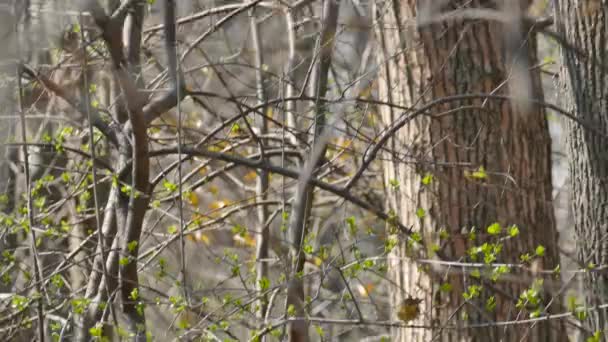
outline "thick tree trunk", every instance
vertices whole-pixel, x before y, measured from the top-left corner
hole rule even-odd
[[[608,52],[608,11],[605,1],[587,1],[564,0],[555,2],[556,17],[558,21],[558,29],[572,47],[564,48],[562,52],[565,66],[561,76],[565,85],[567,106],[572,110],[577,120],[585,125],[570,121],[568,125],[568,143],[570,155],[570,177],[572,184],[572,205],[577,244],[578,259],[581,265],[588,266],[592,264],[598,266],[608,264],[608,206],[608,114],[608,68],[606,56]],[[591,307],[605,303],[608,298],[608,279],[604,273],[586,272],[584,280],[584,292],[586,296],[586,306]],[[608,317],[605,310],[591,310],[585,323],[590,332],[604,331],[605,339]],[[592,127],[602,133],[603,137],[594,132],[584,127]]]
[[[428,249],[433,243],[440,246],[438,254],[450,261],[471,262],[470,248],[488,242],[502,246],[494,262],[521,263],[519,256],[527,252],[533,255],[538,244],[546,248],[545,254],[532,262],[546,271],[558,266],[557,238],[551,195],[550,138],[544,110],[537,106],[480,97],[449,101],[437,105],[399,130],[389,143],[391,153],[387,154],[385,172],[389,204],[403,224],[419,232]],[[514,53],[504,48],[513,44],[504,40],[505,24],[486,20],[451,19],[415,27],[414,23],[424,20],[421,7],[426,1],[403,0],[384,3],[377,8],[378,41],[383,51],[379,92],[381,100],[404,107],[417,108],[448,96],[475,94],[509,95],[514,85],[507,81],[513,70]],[[540,305],[526,309],[516,307],[519,296],[535,282],[536,276],[526,268],[513,268],[495,283],[483,273],[493,267],[481,268],[481,277],[463,276],[463,272],[471,273],[471,268],[431,266],[417,261],[416,244],[396,233],[388,239],[399,239],[390,255],[389,272],[395,286],[392,290],[393,313],[396,320],[405,298],[422,299],[419,318],[407,323],[427,325],[428,329],[394,329],[394,341],[450,341],[467,340],[490,341],[558,341],[567,339],[561,321],[495,327],[491,323],[529,318],[531,312],[538,309],[540,314],[559,311],[559,300],[555,299],[547,311],[542,310],[559,288],[555,277],[544,279]],[[506,227],[516,224],[520,231],[516,237],[501,239],[507,232],[494,236],[487,233],[487,227],[496,222]],[[543,98],[538,71],[526,72],[533,99]],[[381,113],[385,124],[389,125],[410,112],[384,106]],[[485,1],[444,1],[443,12],[463,7],[484,7]],[[526,60],[535,61],[535,39],[529,36],[519,47]],[[484,288],[479,296],[464,301],[463,295],[474,284]],[[497,306],[491,310],[485,306],[493,295]],[[439,238],[441,228],[449,233],[449,238]],[[468,328],[464,326],[487,323],[484,327]],[[478,262],[484,262],[484,255],[478,253]],[[433,253],[424,252],[422,257],[431,258]],[[444,326],[458,326],[463,329],[451,329]],[[468,232],[476,231],[475,238]]]

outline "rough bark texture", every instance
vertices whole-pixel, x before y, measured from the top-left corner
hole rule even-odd
[[[607,30],[608,26],[606,1],[561,0],[555,2],[556,17],[558,21],[558,29],[573,47],[563,49],[564,66],[562,76],[565,89],[567,106],[572,110],[577,120],[602,132],[604,137],[592,132],[573,121],[568,122],[568,142],[570,166],[570,177],[572,184],[572,209],[577,240],[577,254],[580,264],[585,265],[593,264],[598,266],[608,264],[608,206],[608,139],[604,138],[608,135],[608,68],[606,56],[608,52]],[[590,307],[605,303],[608,298],[608,280],[605,273],[587,272],[584,279],[586,303]],[[605,339],[608,317],[605,310],[590,311],[586,326],[591,332],[604,331]]]
[[[486,228],[496,221],[503,226],[518,225],[520,233],[517,237],[502,241],[502,249],[496,262],[520,263],[519,256],[525,252],[533,255],[536,247],[542,244],[546,249],[545,256],[537,260],[541,269],[550,270],[558,265],[557,238],[551,195],[550,137],[543,108],[532,104],[525,113],[513,103],[491,99],[466,99],[438,105],[400,130],[390,143],[385,169],[389,205],[402,223],[420,233],[425,244],[439,243],[442,256],[452,261],[470,262],[468,248],[499,240],[486,234]],[[451,20],[415,28],[414,22],[422,20],[424,1],[402,0],[379,4],[376,13],[379,44],[383,51],[379,93],[382,100],[397,105],[415,108],[446,96],[486,93],[508,95],[513,84],[507,82],[516,56],[505,49],[505,24],[483,20]],[[393,235],[400,240],[390,256],[389,273],[395,284],[392,297],[394,318],[404,300],[410,296],[422,300],[420,316],[410,324],[432,325],[432,329],[394,329],[392,341],[453,341],[466,340],[489,341],[557,341],[566,339],[562,322],[543,323],[455,330],[441,327],[526,319],[531,312],[515,307],[520,294],[532,285],[536,276],[527,270],[515,269],[495,283],[486,278],[462,277],[462,268],[437,268],[415,262],[412,245],[403,235]],[[447,1],[441,11],[465,7],[484,7],[487,1]],[[408,112],[384,106],[381,113],[385,124],[389,125]],[[536,48],[534,37],[528,36],[527,44],[522,42],[519,50],[534,64]],[[558,286],[548,277],[544,282],[541,308],[548,303]],[[539,73],[535,70],[529,74],[533,99],[542,99]],[[469,286],[478,284],[485,288],[479,297],[464,304],[463,294]],[[485,304],[489,296],[496,296],[496,310],[488,311]],[[480,166],[486,170],[487,178],[471,176]],[[443,228],[449,232],[449,239],[440,241],[438,231]],[[442,292],[439,288],[445,281],[452,285],[451,293]],[[421,179],[431,173],[434,180],[425,186]],[[559,299],[549,307],[548,312],[559,311]],[[468,233],[474,226],[477,232],[473,240]],[[477,262],[484,262],[482,254]]]

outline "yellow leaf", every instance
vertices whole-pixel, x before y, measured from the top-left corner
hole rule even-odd
[[[212,202],[209,206],[209,208],[213,210],[220,209],[224,208],[229,205],[229,202],[220,200],[221,201],[216,201]]]
[[[218,187],[214,185],[212,185],[209,187],[209,191],[210,191],[212,195],[217,195],[219,191]]]
[[[373,83],[367,87],[361,90],[359,94],[359,98],[365,99],[369,98],[372,92],[373,87]]]
[[[420,308],[419,306],[422,301],[422,299],[415,298],[410,296],[408,296],[401,305],[398,310],[397,315],[399,319],[405,322],[413,321],[413,320],[417,319],[420,313]]]
[[[254,247],[256,246],[256,242],[254,238],[249,234],[245,234],[244,236],[240,234],[235,234],[234,233],[233,238],[234,241],[237,246],[246,247]]]
[[[373,290],[375,286],[373,283],[368,283],[370,284],[364,285],[359,283],[357,287],[357,289],[359,293],[362,297],[369,297],[369,295]]]
[[[249,172],[243,177],[243,179],[248,182],[254,182],[256,180],[257,176],[257,172],[253,170]]]
[[[198,241],[199,240],[206,244],[206,245],[210,245],[211,243],[211,239],[207,234],[201,233],[200,232],[200,236],[198,237]]]
[[[322,265],[323,261],[322,259],[316,256],[314,257],[313,258],[313,262],[316,266],[320,267]]]
[[[211,245],[212,241],[213,243],[213,238],[207,234],[200,231],[198,231],[193,234],[191,234],[187,235],[190,240],[196,242],[202,242],[207,245]]]
[[[191,205],[194,206],[198,206],[199,202],[199,199],[197,194],[193,191],[189,193],[188,199]]]

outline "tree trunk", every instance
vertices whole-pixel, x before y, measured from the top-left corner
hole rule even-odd
[[[395,286],[392,290],[393,316],[397,320],[406,298],[420,299],[420,313],[415,320],[406,320],[408,324],[423,324],[429,328],[395,328],[393,341],[453,341],[466,340],[489,341],[566,341],[562,322],[496,326],[491,323],[527,319],[535,311],[542,316],[549,312],[560,311],[557,298],[545,311],[545,307],[559,287],[556,277],[548,275],[540,287],[540,304],[515,307],[521,293],[534,286],[537,275],[532,269],[552,270],[559,262],[552,199],[550,137],[543,108],[529,101],[525,107],[519,102],[481,96],[444,100],[401,128],[390,140],[384,166],[388,204],[402,223],[418,233],[425,247],[421,252],[418,244],[389,228],[388,240],[397,242],[389,256],[389,275]],[[514,45],[503,33],[508,31],[505,23],[479,19],[465,20],[460,17],[422,24],[423,20],[438,17],[424,14],[422,6],[434,7],[425,1],[401,0],[377,7],[377,38],[382,51],[379,90],[380,99],[394,105],[415,109],[450,96],[470,94],[492,94],[506,96],[514,93],[516,82],[508,82],[516,58],[534,62],[536,45],[533,35],[519,41],[520,56],[506,48]],[[518,264],[526,267],[513,267],[495,282],[486,275],[497,268],[488,265],[478,268],[482,276],[476,277],[472,267],[440,267],[440,261],[425,264],[420,258],[429,259],[438,254],[444,261]],[[388,105],[380,109],[383,121],[387,127],[411,112]],[[524,70],[531,91],[530,98],[540,101],[543,97],[538,70],[529,71]],[[444,1],[443,13],[459,8],[482,8],[492,1]],[[491,252],[484,260],[484,253],[469,253],[473,247],[486,243],[501,247],[494,260]],[[494,223],[502,225],[502,233],[492,236],[487,228]],[[467,301],[463,297],[477,284],[482,290]],[[513,224],[519,228],[517,236],[504,238]],[[526,253],[532,256],[530,263],[522,263],[519,256]],[[544,256],[534,256],[538,245],[545,247]],[[497,306],[492,308],[492,295]]]
[[[568,121],[568,142],[570,158],[570,176],[572,187],[572,204],[574,224],[577,240],[576,250],[579,263],[584,266],[597,265],[606,265],[608,261],[608,213],[607,209],[608,197],[608,120],[607,95],[608,67],[606,60],[608,45],[606,38],[608,26],[607,11],[605,1],[585,1],[564,0],[555,2],[555,11],[559,32],[573,46],[561,49],[565,67],[561,76],[566,89],[566,105],[580,123]],[[605,303],[608,298],[608,279],[605,274],[594,272],[586,272],[583,279],[586,306],[591,307]],[[605,310],[595,311],[590,309],[585,325],[591,333],[603,330],[605,339],[608,316]],[[588,127],[592,127],[603,135],[590,131]]]

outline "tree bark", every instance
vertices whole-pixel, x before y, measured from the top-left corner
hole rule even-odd
[[[393,329],[393,341],[455,341],[466,340],[489,341],[560,341],[566,339],[562,322],[558,321],[496,327],[493,322],[527,319],[535,309],[542,315],[560,310],[557,298],[545,311],[545,306],[558,289],[555,276],[543,280],[540,305],[527,310],[516,307],[520,294],[531,287],[537,277],[528,267],[515,268],[495,282],[483,274],[491,265],[480,269],[482,277],[466,276],[473,269],[439,267],[419,262],[421,258],[433,258],[432,245],[439,246],[436,254],[444,260],[463,262],[484,262],[484,255],[476,252],[477,260],[470,255],[471,248],[487,242],[501,245],[495,262],[521,264],[520,255],[526,253],[533,255],[538,244],[546,249],[543,257],[538,257],[532,262],[544,270],[552,270],[559,262],[552,199],[550,137],[544,109],[533,102],[507,101],[480,97],[446,102],[436,106],[398,131],[388,144],[384,168],[388,205],[401,223],[419,233],[425,248],[417,249],[419,245],[389,227],[387,239],[398,242],[389,255],[389,275],[394,284],[392,289],[393,317],[397,320],[399,311],[408,297],[421,300],[419,317],[406,323],[427,325],[426,329],[398,328]],[[489,8],[490,1],[444,1],[442,8],[432,8],[425,1],[403,0],[377,5],[377,39],[381,49],[379,89],[380,100],[393,104],[381,108],[384,125],[390,125],[408,112],[393,106],[416,109],[437,99],[464,94],[514,94],[518,83],[509,81],[516,60],[536,61],[535,38],[530,35],[520,40],[519,51],[525,58],[507,49],[514,43],[506,38],[508,20],[500,22],[481,19],[465,20],[457,17],[433,22],[434,15],[458,9]],[[543,100],[538,69],[525,74],[532,99]],[[462,297],[473,284],[483,288],[479,296],[466,300]],[[486,228],[496,222],[503,227],[502,235],[492,236]],[[516,237],[503,239],[507,227],[517,225],[519,233]],[[493,310],[485,308],[492,295],[497,305]],[[489,323],[485,327],[466,328],[479,323]],[[439,237],[442,229],[450,235]],[[441,285],[449,282],[450,291]],[[445,327],[458,326],[459,330]]]
[[[605,1],[582,1],[564,0],[555,2],[555,14],[559,32],[572,47],[561,49],[564,65],[561,76],[565,87],[565,99],[567,108],[573,111],[574,118],[588,126],[595,127],[603,135],[593,132],[570,120],[567,126],[573,219],[577,242],[576,250],[579,263],[584,267],[606,265],[608,261],[608,240],[606,236],[608,229],[608,213],[606,205],[608,201],[608,132],[607,86],[608,76],[606,60],[608,45],[606,38],[608,26],[607,11]],[[586,306],[591,307],[605,303],[608,298],[608,279],[605,274],[594,272],[585,272],[583,282]],[[584,325],[592,333],[604,331],[605,339],[608,316],[605,310],[590,310]]]

